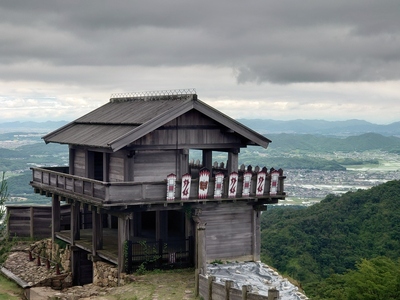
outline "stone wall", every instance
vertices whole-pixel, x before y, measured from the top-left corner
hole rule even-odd
[[[47,258],[54,263],[58,263],[60,267],[62,272],[71,272],[71,265],[70,261],[71,255],[71,251],[69,245],[65,245],[65,248],[56,243],[53,245],[51,239],[44,239],[34,243],[30,245],[30,250],[35,257],[39,256]]]
[[[71,253],[70,246],[61,247],[60,244],[55,243],[53,247],[51,239],[44,239],[30,245],[30,250],[35,258],[38,256],[49,258],[52,262],[59,263],[61,272],[64,273],[71,274]],[[116,265],[98,260],[93,262],[93,284],[102,287],[112,287],[119,286],[132,281],[131,276],[122,273],[118,279],[118,269]],[[37,286],[53,286],[51,279]],[[64,276],[67,281],[71,279],[70,276]],[[62,276],[53,280],[57,283]]]

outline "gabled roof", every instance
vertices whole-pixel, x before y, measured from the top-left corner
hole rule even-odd
[[[271,141],[263,136],[208,105],[198,99],[196,94],[182,94],[152,95],[111,98],[108,103],[70,123],[50,133],[43,137],[46,143],[54,142],[55,143],[90,146],[95,147],[108,148],[113,151],[117,151],[158,128],[191,110],[196,110],[217,122],[229,128],[238,134],[249,140],[249,144],[259,145],[266,148]]]

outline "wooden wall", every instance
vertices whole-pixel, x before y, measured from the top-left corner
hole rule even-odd
[[[254,236],[253,231],[253,207],[245,202],[237,202],[235,203],[220,203],[208,204],[200,206],[202,212],[199,217],[202,221],[206,223],[206,259],[209,263],[214,260],[228,260],[249,261],[253,260],[253,242]]]
[[[38,238],[51,237],[51,206],[7,206],[8,222],[7,226],[10,237],[25,237]],[[61,229],[69,229],[70,219],[70,205],[63,205],[60,212],[61,216]]]
[[[75,149],[74,153],[74,173],[73,175],[84,177],[86,177],[86,151],[82,149]]]
[[[242,145],[241,139],[238,135],[231,133],[225,127],[208,117],[196,111],[191,111],[170,122],[134,142],[132,145],[149,146],[159,145],[162,147],[172,147],[176,145],[180,148],[189,148],[192,146],[218,145],[221,149],[223,144],[230,145],[231,148],[233,144]]]
[[[171,173],[177,173],[176,169],[177,165],[175,151],[171,150],[167,151],[136,151],[134,158],[133,167],[134,176],[133,177],[135,182],[142,182],[161,181],[165,180],[167,175]]]
[[[112,153],[110,154],[109,165],[109,181],[112,182],[120,182],[127,181],[129,180],[125,180],[125,158],[126,156],[125,151],[118,151],[120,152]]]

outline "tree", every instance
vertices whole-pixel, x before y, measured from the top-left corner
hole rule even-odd
[[[6,212],[5,203],[9,197],[7,181],[5,179],[5,172],[2,173],[2,178],[0,186],[0,263],[3,263],[5,260],[11,247],[11,243],[8,240],[8,235],[6,217]]]

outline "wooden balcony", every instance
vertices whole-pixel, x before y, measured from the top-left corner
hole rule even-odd
[[[167,175],[165,181],[153,182],[104,182],[100,181],[68,174],[68,167],[56,167],[52,168],[31,168],[33,175],[30,185],[35,188],[35,192],[48,195],[55,194],[65,198],[78,200],[86,203],[104,207],[111,206],[141,205],[190,202],[227,201],[261,199],[268,203],[277,203],[278,199],[285,199],[283,170],[279,170],[278,181],[273,184],[278,185],[272,194],[271,191],[271,176],[267,175],[265,179],[263,194],[256,194],[257,182],[257,175],[254,171],[251,181],[249,195],[243,196],[243,176],[239,176],[237,184],[237,190],[234,197],[228,196],[229,180],[228,176],[224,177],[222,194],[219,198],[214,197],[215,180],[212,176],[209,181],[207,194],[205,198],[199,198],[199,179],[192,179],[190,186],[190,194],[188,199],[181,199],[182,181],[176,179],[175,188],[175,196],[173,200],[167,200]]]

